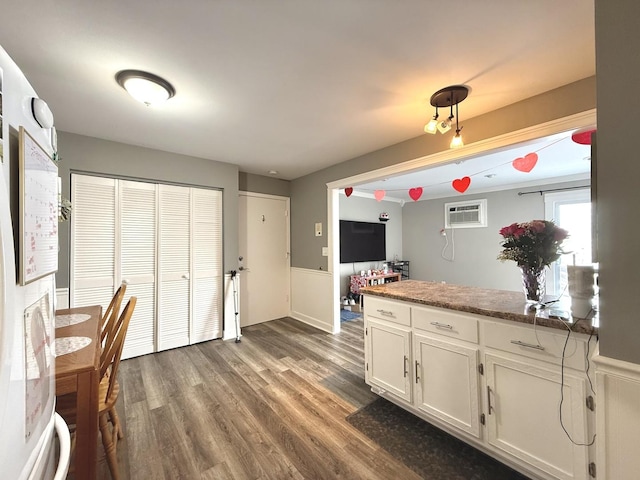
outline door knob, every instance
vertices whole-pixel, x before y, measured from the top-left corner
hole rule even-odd
[[[190,278],[188,274],[183,274],[182,277],[182,279],[184,279],[188,280]]]

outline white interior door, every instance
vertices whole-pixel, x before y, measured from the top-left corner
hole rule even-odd
[[[156,269],[157,197],[156,184],[119,180],[120,208],[120,266],[120,277],[127,286],[126,297],[137,296],[137,304],[127,332],[122,358],[128,358],[149,353],[155,352],[156,314]]]
[[[157,347],[159,351],[189,344],[190,305],[191,221],[191,190],[187,187],[168,185],[159,185],[158,264],[159,279],[158,284],[158,338]]]
[[[116,246],[115,242],[117,193],[116,183],[114,179],[73,174],[72,179],[72,203],[74,207],[71,223],[70,307],[75,307],[100,304],[104,306],[108,305],[114,293],[114,281],[116,266]]]
[[[192,317],[190,344],[222,337],[223,260],[222,249],[223,241],[222,208],[222,191],[216,190],[192,188],[193,255],[192,274],[193,278]]]
[[[240,284],[240,317],[242,327],[287,316],[290,311],[290,278],[288,198],[256,194],[242,193],[239,198],[239,250],[242,280]]]

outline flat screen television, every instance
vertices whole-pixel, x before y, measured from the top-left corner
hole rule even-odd
[[[384,261],[386,258],[386,225],[383,223],[376,223],[344,220],[340,220],[340,263],[364,262],[369,261]]]

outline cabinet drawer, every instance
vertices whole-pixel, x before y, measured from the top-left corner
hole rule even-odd
[[[436,308],[413,307],[412,312],[413,326],[420,329],[463,340],[474,343],[478,343],[478,322],[476,318],[447,310]]]
[[[392,322],[408,326],[411,326],[411,307],[407,304],[402,303],[390,300],[381,299],[381,298],[368,295],[365,295],[364,302],[364,309],[366,315]]]
[[[493,322],[484,322],[484,343],[488,347],[560,365],[564,346],[567,336],[567,331],[556,333],[543,327],[538,327],[534,330],[533,326],[525,325],[511,325]],[[578,334],[571,333],[565,352],[565,359],[564,363],[566,367],[584,371],[586,364],[586,339],[578,338]]]

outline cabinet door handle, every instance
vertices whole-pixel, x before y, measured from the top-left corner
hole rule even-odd
[[[418,361],[416,359],[415,364],[415,380],[416,384],[418,383],[420,378],[419,375],[419,367],[420,365]]]
[[[408,358],[405,354],[404,359],[404,377],[406,378],[408,375]]]
[[[488,384],[487,387],[487,396],[488,410],[488,414],[491,415],[493,410],[494,410],[492,405],[491,402],[491,388]]]
[[[433,325],[437,327],[438,328],[443,328],[451,330],[453,330],[453,326],[448,324],[444,324],[439,322],[431,322],[431,325]]]
[[[394,316],[393,312],[391,311],[384,310],[382,309],[378,309],[377,312],[378,312],[382,315],[387,316]]]
[[[517,345],[525,347],[543,351],[545,350],[545,347],[541,345],[537,344],[532,344],[524,342],[517,340],[511,340],[511,343]]]

